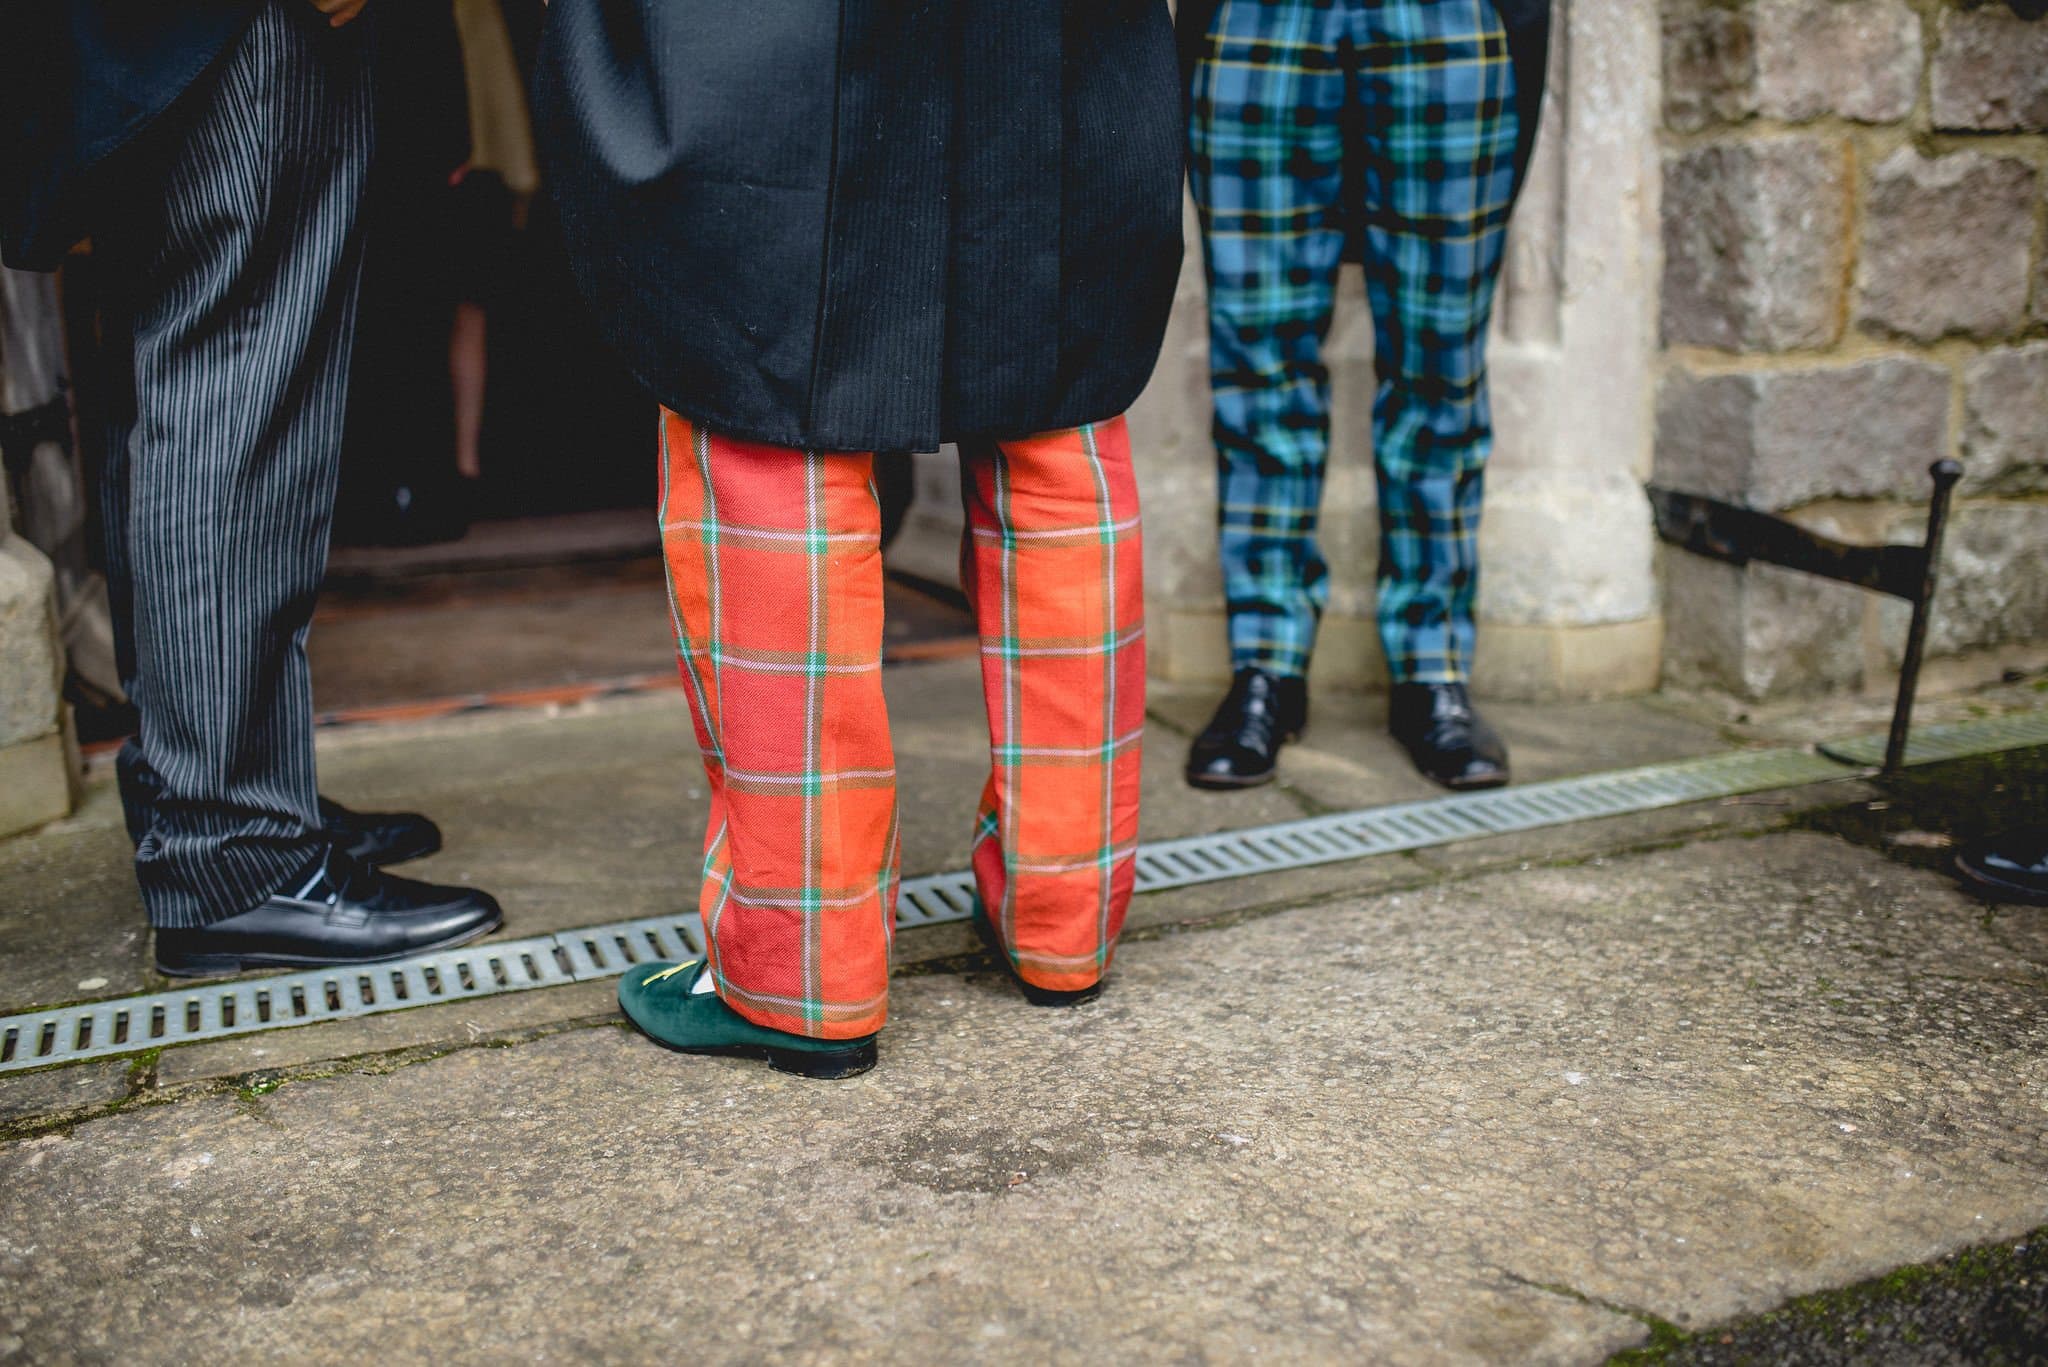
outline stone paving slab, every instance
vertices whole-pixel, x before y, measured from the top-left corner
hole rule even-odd
[[[2048,917],[1984,911],[1940,880],[1829,836],[1782,834],[1444,883],[1133,942],[1101,1002],[1073,1012],[1032,1010],[992,974],[901,978],[881,1068],[847,1084],[807,1084],[743,1063],[684,1058],[602,1026],[398,1068],[150,1105],[0,1149],[0,1356],[42,1361],[247,1356],[757,1360],[1162,1360],[1591,1361],[1647,1337],[1640,1313],[1694,1328],[2048,1222]]]
[[[11,1075],[0,1081],[0,1124],[45,1121],[48,1117],[103,1109],[130,1096],[133,1059],[122,1058],[93,1061],[73,1066]]]
[[[259,1079],[330,1062],[408,1050],[456,1048],[567,1022],[617,1017],[616,984],[607,980],[452,1002],[407,1011],[206,1041],[162,1051],[148,1080],[150,1089],[163,1090],[217,1078]]]
[[[119,801],[109,783],[91,785],[80,811],[33,834],[0,841],[0,1013],[35,1005],[125,994],[139,989],[149,964],[149,938],[136,889],[132,849],[123,830]]]

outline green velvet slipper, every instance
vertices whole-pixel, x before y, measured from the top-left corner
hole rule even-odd
[[[678,964],[652,963],[635,966],[622,976],[618,989],[619,1005],[629,1021],[654,1041],[679,1052],[761,1058],[780,1071],[820,1079],[848,1078],[870,1070],[877,1063],[877,1036],[832,1040],[811,1038],[758,1026],[733,1010],[713,991],[695,993],[691,989],[709,969],[708,960],[693,960]]]
[[[983,904],[977,896],[973,906],[972,923],[981,938],[1030,1003],[1046,1007],[1071,1007],[1093,1000],[1101,994],[1104,985],[1102,979],[1082,989],[1064,990],[1043,988],[1030,983],[1021,976],[987,915]]]

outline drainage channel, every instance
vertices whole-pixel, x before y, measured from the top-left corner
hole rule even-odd
[[[397,1011],[419,1006],[615,977],[639,961],[696,957],[704,952],[701,921],[692,913],[599,925],[515,941],[488,943],[384,964],[227,981],[0,1017],[0,1073],[61,1065],[226,1037]],[[1883,753],[1882,735],[1823,747],[1823,753],[1787,748],[1746,752],[1396,804],[1258,827],[1143,844],[1137,855],[1137,890],[1142,893],[1333,863],[1841,778]],[[1927,729],[1916,738],[1908,762],[1928,762],[2048,743],[2048,711]],[[897,923],[907,929],[968,919],[974,899],[972,875],[962,870],[903,881]]]
[[[1915,727],[1910,735],[1904,763],[1918,765],[2048,745],[2048,708],[1959,723]],[[1819,747],[1820,753],[1849,765],[1875,767],[1883,762],[1888,737],[1881,732],[1838,742],[1823,742]]]

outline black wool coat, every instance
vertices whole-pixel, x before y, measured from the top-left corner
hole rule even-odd
[[[1112,417],[1136,399],[1156,361],[1181,256],[1182,100],[1166,0],[552,0],[535,82],[536,135],[577,276],[608,337],[660,402],[725,434],[814,450],[927,449],[946,439],[1033,434]]]
[[[54,269],[74,242],[91,231],[101,192],[120,171],[120,161],[237,38],[257,10],[256,0],[0,0],[0,256],[17,269]]]

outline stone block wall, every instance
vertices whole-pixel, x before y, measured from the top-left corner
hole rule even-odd
[[[16,511],[8,479],[0,476],[0,838],[69,814],[75,799],[79,768],[69,709],[63,700],[64,651],[58,626],[54,572],[49,558],[15,531]],[[56,377],[34,362],[55,332],[55,291],[48,279],[0,271],[0,414],[21,414],[56,394]]]
[[[1938,0],[1665,0],[1663,11],[1663,267],[1654,469],[1658,483],[1746,503],[1858,541],[1918,540],[1933,460],[1952,455],[1966,468],[1929,646],[1956,670],[1987,672],[2035,651],[2048,656],[2048,20],[2024,21],[2005,4]],[[1739,569],[1665,552],[1666,682],[1757,697],[1889,684],[1903,639],[1906,608],[1849,589],[1764,568]]]
[[[68,814],[73,802],[77,758],[61,696],[62,662],[54,610],[54,578],[47,558],[8,528],[5,489],[0,487],[0,836],[11,835]]]

